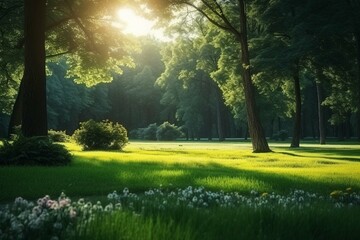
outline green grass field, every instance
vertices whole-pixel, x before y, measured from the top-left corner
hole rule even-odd
[[[334,143],[323,145],[304,143],[300,149],[290,149],[287,144],[271,143],[273,153],[259,154],[252,154],[250,143],[227,142],[223,143],[213,142],[132,142],[121,152],[81,151],[80,147],[74,144],[66,144],[74,156],[73,162],[70,166],[60,167],[0,167],[0,202],[10,201],[19,196],[31,199],[35,199],[46,194],[57,197],[62,191],[72,197],[102,196],[110,192],[128,187],[132,192],[139,192],[162,185],[171,188],[191,186],[202,186],[212,190],[237,191],[243,193],[249,192],[253,189],[262,192],[269,192],[286,193],[293,189],[300,189],[327,194],[334,190],[347,188],[360,189],[360,144],[340,144]]]
[[[357,239],[360,234],[359,207],[360,195],[353,195],[351,202],[346,202],[350,195],[345,191],[344,205],[337,208],[329,194],[335,190],[344,190],[349,188],[358,193],[360,189],[360,145],[353,143],[333,143],[323,146],[312,143],[304,143],[300,149],[290,149],[287,143],[271,143],[272,153],[260,154],[252,154],[250,143],[228,142],[131,142],[122,152],[82,151],[79,146],[69,143],[65,144],[75,157],[69,166],[61,167],[0,167],[0,207],[19,196],[33,200],[48,194],[55,200],[62,191],[73,200],[71,205],[56,209],[42,204],[40,208],[47,217],[42,218],[39,214],[35,219],[48,222],[38,228],[34,227],[34,212],[39,211],[39,207],[25,203],[18,199],[12,208],[4,208],[16,215],[3,214],[0,209],[0,236],[16,236],[20,233],[25,233],[25,239],[49,239],[55,236],[61,239],[132,239],[136,240],[199,239],[217,240],[258,239]],[[112,212],[100,211],[96,201],[109,202],[105,197],[116,189],[120,194],[125,187],[138,194],[131,197],[121,197],[122,210]],[[76,225],[64,225],[74,227],[69,231],[60,227],[71,221],[70,214],[74,209],[78,219]],[[189,207],[189,204],[201,204],[198,199],[203,199],[209,205],[205,207]],[[213,192],[193,190],[186,186],[202,187]],[[152,188],[157,195],[150,195],[143,192]],[[298,195],[294,194],[294,188],[307,191]],[[27,226],[22,230],[22,224],[8,223],[14,219]],[[76,200],[84,196],[86,201],[81,204]],[[234,203],[245,196],[243,203]],[[251,190],[258,191],[254,196]],[[87,199],[94,203],[86,203]]]

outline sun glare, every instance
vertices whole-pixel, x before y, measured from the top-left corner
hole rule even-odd
[[[154,27],[155,22],[144,18],[138,15],[132,10],[128,8],[123,8],[118,11],[118,14],[120,25],[119,27],[123,30],[124,33],[127,33],[132,34],[136,36],[142,36],[150,34],[153,30],[153,25]]]

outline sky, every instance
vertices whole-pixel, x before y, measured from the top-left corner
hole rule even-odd
[[[155,37],[157,39],[166,41],[166,36],[164,36],[164,33],[162,29],[159,29],[155,27],[155,21],[147,19],[141,16],[137,15],[134,11],[129,8],[123,8],[118,11],[118,15],[119,21],[118,26],[123,32],[127,34],[131,34],[135,36],[147,36],[147,35]]]

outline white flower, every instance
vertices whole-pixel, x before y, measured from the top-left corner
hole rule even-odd
[[[123,190],[123,193],[125,196],[128,195],[129,191],[129,189],[125,187]]]
[[[113,210],[113,204],[112,203],[108,204],[106,207],[105,205],[105,210],[104,208],[105,212],[109,212]]]
[[[75,218],[77,215],[77,213],[72,207],[69,212],[70,219],[71,218]]]

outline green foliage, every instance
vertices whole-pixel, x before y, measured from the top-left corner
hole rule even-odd
[[[181,131],[178,127],[173,124],[170,124],[169,122],[165,122],[159,126],[156,132],[156,134],[157,140],[164,141],[162,140],[169,141],[175,140],[183,135]]]
[[[59,131],[53,130],[49,130],[48,133],[48,137],[49,137],[51,141],[56,142],[65,142],[69,141],[70,138],[71,137],[66,134],[66,131]]]
[[[125,128],[121,124],[112,122],[108,120],[104,120],[100,122],[97,122],[93,120],[88,120],[90,121],[80,123],[80,128],[75,131],[73,137],[77,143],[83,146],[84,150],[105,150],[114,149],[121,150],[128,142],[127,132]]]
[[[131,131],[131,137],[134,139],[153,140],[157,140],[156,133],[158,129],[158,127],[156,123],[152,123],[154,124],[150,124],[148,127],[144,128],[139,128]]]
[[[289,134],[288,131],[284,130],[280,130],[280,131],[274,134],[273,133],[272,139],[277,140],[285,141],[286,140],[289,138]]]
[[[181,129],[173,124],[168,123],[170,122],[165,122],[159,126],[155,123],[149,125],[148,127],[144,128],[134,129],[136,130],[131,131],[131,137],[135,139],[151,140],[168,141],[177,140],[175,139],[183,135]]]
[[[157,140],[157,135],[158,127],[156,123],[152,123],[154,124],[151,124],[146,128],[143,130],[143,139],[148,140]]]
[[[274,152],[267,154],[251,154],[250,143],[242,142],[173,142],[148,142],[135,141],[128,145],[125,151],[81,151],[81,147],[73,143],[65,144],[75,157],[70,168],[16,167],[0,168],[0,202],[8,202],[19,196],[33,199],[46,194],[56,196],[59,192],[64,191],[71,196],[97,196],[127,187],[132,191],[138,192],[157,187],[161,184],[175,189],[190,186],[203,186],[209,189],[218,191],[247,193],[253,189],[263,192],[288,193],[295,185],[297,189],[327,194],[336,189],[345,189],[350,186],[357,192],[360,188],[359,160],[360,152],[360,145],[355,143],[342,144],[329,142],[327,145],[305,144],[299,149],[288,149],[288,143],[271,143]]]
[[[30,165],[51,166],[55,166],[66,165],[70,163],[71,159],[71,155],[68,151],[63,145],[55,144],[47,137],[36,137],[26,138],[19,135],[13,142],[9,142],[5,141],[3,146],[0,146],[0,165]]]

